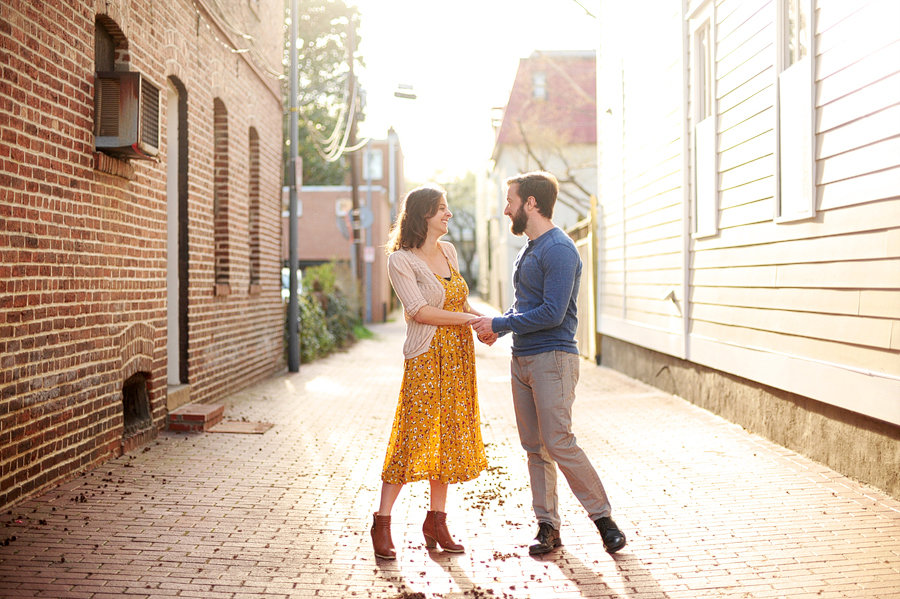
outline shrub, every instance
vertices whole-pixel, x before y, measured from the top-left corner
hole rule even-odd
[[[307,363],[328,355],[336,349],[343,348],[353,343],[357,338],[356,331],[365,330],[359,317],[355,303],[341,290],[339,280],[344,281],[348,279],[341,266],[333,263],[307,268],[304,274],[304,284],[303,291],[299,299],[300,325],[300,357],[302,363]],[[349,278],[353,291],[349,296],[351,299],[355,294],[355,280]]]
[[[299,299],[300,327],[300,357],[302,363],[307,363],[329,354],[334,349],[335,340],[332,334],[328,331],[325,314],[318,300],[311,294],[304,292]]]

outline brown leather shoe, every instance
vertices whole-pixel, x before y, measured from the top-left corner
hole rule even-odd
[[[455,543],[446,525],[446,513],[437,511],[428,511],[423,526],[423,532],[425,539],[426,548],[431,549],[435,548],[438,543],[445,552],[458,553],[464,552],[464,546],[460,544]]]
[[[391,537],[390,525],[391,521],[391,516],[380,516],[375,512],[373,525],[370,532],[373,540],[374,552],[376,557],[388,560],[392,560],[396,559],[396,554]]]

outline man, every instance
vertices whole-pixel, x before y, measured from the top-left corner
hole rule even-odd
[[[579,359],[575,337],[577,324],[576,301],[583,264],[572,240],[551,221],[559,186],[557,179],[548,172],[530,172],[507,179],[507,204],[503,213],[509,217],[513,234],[526,236],[529,240],[516,257],[513,276],[515,299],[512,307],[499,317],[482,317],[470,322],[480,338],[492,342],[498,334],[513,333],[511,368],[512,394],[521,444],[527,453],[534,509],[539,525],[536,541],[529,549],[529,554],[538,555],[552,551],[561,544],[556,481],[556,465],[562,471],[570,487],[597,526],[607,552],[613,553],[625,546],[627,540],[610,516],[611,507],[601,481],[585,453],[577,444],[571,429],[571,411],[579,370]]]

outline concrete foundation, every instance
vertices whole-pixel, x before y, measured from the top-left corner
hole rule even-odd
[[[684,399],[743,427],[747,430],[804,455],[841,473],[882,490],[896,498],[900,498],[900,427],[810,399],[650,350],[605,335],[601,342],[601,364]]]

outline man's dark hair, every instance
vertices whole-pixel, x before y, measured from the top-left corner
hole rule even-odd
[[[538,212],[547,219],[551,219],[559,191],[559,184],[557,179],[553,174],[543,171],[534,171],[517,175],[506,180],[506,185],[509,186],[514,184],[518,185],[517,192],[518,197],[524,202],[530,197],[534,196]]]

